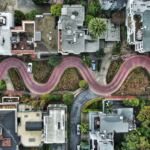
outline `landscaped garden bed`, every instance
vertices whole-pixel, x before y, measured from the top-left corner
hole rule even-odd
[[[16,68],[10,68],[9,70],[9,74],[13,84],[15,90],[20,91],[24,90],[29,91],[26,86],[19,72]]]
[[[123,84],[119,90],[112,95],[117,95],[117,96],[121,95],[126,96],[126,95],[137,96],[135,95],[139,96],[141,95],[142,96],[146,96],[150,94],[150,76],[146,69],[142,68],[143,67],[139,67],[135,69],[128,75],[128,76]]]
[[[109,68],[106,79],[107,83],[107,84],[111,82],[118,71],[123,62],[123,60],[121,59],[117,59],[119,60],[112,61]]]
[[[33,71],[34,75],[34,80],[40,83],[46,83],[48,80],[54,68],[55,67],[53,67],[48,63],[50,62],[34,62],[34,73]]]
[[[55,90],[60,91],[66,90],[73,91],[74,91],[79,88],[79,83],[83,78],[79,72],[76,68],[68,68],[64,73],[61,78],[55,89]]]
[[[0,90],[6,90],[7,89],[6,84],[4,80],[1,80],[0,83]]]

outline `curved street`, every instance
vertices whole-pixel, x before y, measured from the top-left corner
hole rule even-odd
[[[145,56],[137,55],[132,57],[131,57],[124,62],[117,73],[112,82],[106,85],[100,85],[96,80],[89,68],[83,64],[81,59],[76,57],[67,57],[63,59],[62,60],[60,64],[56,66],[47,83],[43,84],[40,84],[35,81],[34,80],[31,75],[32,74],[27,73],[27,68],[25,64],[20,60],[16,58],[10,58],[6,59],[0,63],[0,73],[1,71],[0,77],[0,81],[8,69],[13,67],[18,69],[26,85],[30,90],[31,92],[41,94],[48,93],[54,89],[62,75],[65,70],[69,67],[77,67],[80,72],[85,80],[88,81],[90,89],[95,93],[101,95],[109,95],[113,93],[118,90],[124,81],[125,79],[132,69],[138,66],[142,66],[146,68],[150,74],[150,59]]]
[[[74,101],[73,101],[70,114],[70,146],[69,150],[76,150],[76,148],[77,144],[80,144],[81,140],[80,142],[80,137],[81,136],[77,135],[76,131],[77,125],[79,123],[81,123],[81,110],[84,105],[89,101],[96,98],[101,97],[100,95],[95,94],[89,89],[85,91],[78,95]]]

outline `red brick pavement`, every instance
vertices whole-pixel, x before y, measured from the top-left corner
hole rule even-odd
[[[67,57],[63,59],[62,60],[60,64],[56,66],[47,83],[43,84],[38,84],[40,83],[35,82],[31,75],[32,74],[27,73],[27,68],[25,64],[20,60],[16,58],[10,58],[6,59],[0,63],[0,72],[1,72],[0,76],[0,80],[1,80],[6,70],[13,67],[18,69],[27,87],[34,93],[42,94],[47,93],[48,93],[54,89],[64,71],[69,67],[77,67],[80,72],[85,80],[88,81],[90,89],[95,93],[99,94],[100,95],[109,95],[113,93],[118,90],[132,69],[136,67],[141,66],[145,67],[148,71],[150,74],[150,60],[148,57],[140,55],[136,55],[136,56],[131,57],[124,62],[117,73],[112,82],[107,85],[100,85],[96,80],[89,68],[83,64],[81,59],[76,57]]]

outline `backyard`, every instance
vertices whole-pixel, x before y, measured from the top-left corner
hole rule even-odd
[[[34,80],[38,82],[39,83],[46,83],[48,80],[54,68],[55,67],[53,67],[48,63],[50,62],[34,62]]]
[[[123,60],[121,59],[117,59],[119,60],[112,61],[109,68],[106,78],[107,84],[111,82],[118,71],[123,62]]]
[[[26,87],[26,86],[18,70],[14,68],[10,68],[9,70],[9,74],[13,84],[15,90],[20,91],[24,90],[29,91]]]
[[[79,83],[83,78],[80,74],[78,70],[75,68],[68,68],[64,73],[61,78],[55,89],[58,91],[68,90],[70,91],[74,91],[79,88]]]
[[[142,96],[146,96],[150,94],[150,76],[146,69],[142,68],[143,67],[139,67],[135,69],[128,75],[128,76],[119,90],[112,95],[114,95],[121,96],[119,95],[127,96],[125,95]]]

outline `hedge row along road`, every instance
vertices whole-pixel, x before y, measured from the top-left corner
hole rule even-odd
[[[27,66],[20,60],[16,58],[10,58],[6,59],[0,63],[0,80],[1,80],[4,74],[8,69],[13,67],[18,69],[27,87],[34,93],[43,94],[48,93],[54,89],[62,75],[65,70],[69,67],[77,67],[80,72],[85,80],[88,81],[90,89],[95,93],[101,95],[109,95],[113,93],[118,90],[131,70],[135,68],[136,67],[141,66],[145,67],[148,71],[150,74],[150,58],[141,55],[137,55],[129,58],[123,63],[116,75],[112,81],[112,82],[106,85],[100,85],[96,80],[89,68],[83,64],[81,59],[76,57],[67,57],[63,59],[62,60],[60,64],[56,66],[47,83],[43,84],[40,84],[35,81],[34,80],[31,75],[32,74],[27,73]]]

